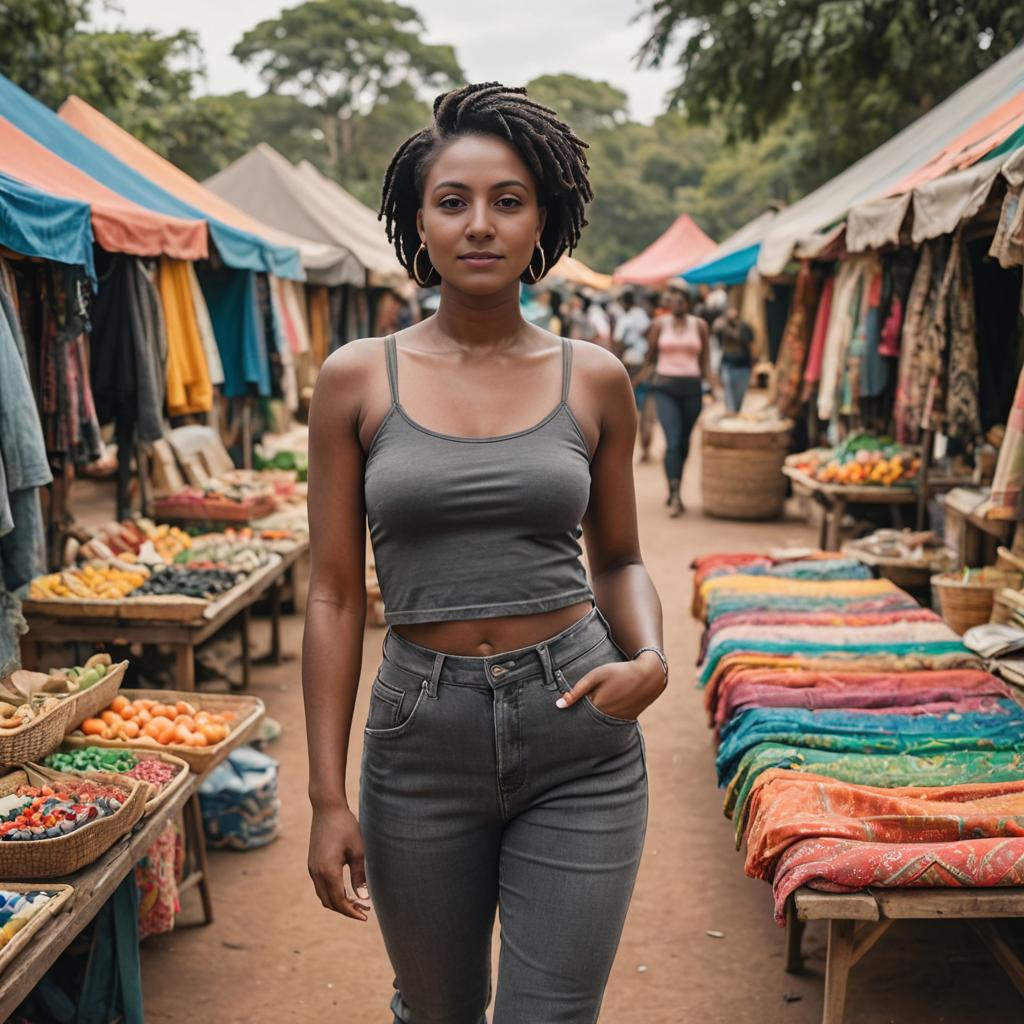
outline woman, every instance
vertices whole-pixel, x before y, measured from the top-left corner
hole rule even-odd
[[[669,312],[654,319],[648,332],[647,375],[652,374],[657,415],[666,439],[664,464],[669,490],[667,502],[670,516],[679,516],[684,510],[680,492],[683,469],[689,449],[690,437],[702,409],[704,380],[712,381],[709,357],[708,327],[705,321],[691,312],[691,298],[683,283],[672,282],[665,297]]]
[[[394,1021],[480,1024],[491,995],[490,934],[500,908],[502,945],[493,1024],[536,1024],[548,1020],[595,1021],[631,894],[646,827],[647,781],[638,715],[661,693],[666,681],[660,602],[639,554],[631,461],[637,416],[628,377],[618,360],[597,346],[561,340],[521,318],[519,282],[535,283],[578,240],[590,191],[583,142],[549,110],[529,100],[523,90],[491,84],[462,87],[437,99],[433,123],[401,145],[385,175],[382,212],[399,258],[419,282],[441,282],[437,314],[393,336],[359,340],[334,352],[321,369],[310,413],[309,507],[312,566],[302,663],[313,811],[308,867],[323,905],[364,922],[372,899],[395,975]],[[360,668],[365,613],[364,538],[367,519],[389,628],[371,691],[361,767],[358,822],[346,800],[346,755]],[[587,543],[590,582],[581,564],[580,532]]]

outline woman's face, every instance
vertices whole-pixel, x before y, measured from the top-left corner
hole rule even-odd
[[[458,139],[441,151],[426,175],[422,203],[417,222],[420,238],[426,245],[430,260],[446,284],[469,294],[488,295],[516,284],[533,258],[535,271],[540,269],[540,257],[535,254],[546,213],[539,205],[534,177],[513,147],[494,136],[474,135]]]
[[[679,317],[683,316],[689,312],[690,308],[690,300],[688,295],[680,289],[669,289],[667,293],[667,305],[672,315]]]

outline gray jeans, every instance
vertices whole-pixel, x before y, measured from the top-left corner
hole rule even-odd
[[[389,629],[384,642],[384,657],[373,684],[362,758],[359,808],[370,894],[396,978],[391,1010],[400,1024],[483,1024],[491,994],[491,937],[496,909],[500,912],[501,945],[493,1024],[591,1024],[596,1021],[633,888],[646,830],[648,784],[640,723],[609,717],[586,698],[566,710],[555,707],[556,698],[597,665],[627,660],[596,607],[562,633],[535,645],[487,657],[448,656],[406,641]]]

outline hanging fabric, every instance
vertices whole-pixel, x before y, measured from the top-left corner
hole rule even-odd
[[[186,262],[162,257],[159,263],[158,284],[167,336],[167,360],[166,367],[167,413],[172,416],[209,412],[212,407],[212,389],[203,346],[194,306]]]
[[[804,261],[797,276],[791,309],[782,338],[777,365],[777,404],[780,414],[785,417],[795,416],[799,410],[800,400],[800,385],[808,350],[818,297],[818,281],[811,267],[810,261]]]

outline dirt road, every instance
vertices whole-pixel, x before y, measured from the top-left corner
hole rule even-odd
[[[809,544],[813,532],[796,520],[751,525],[707,520],[699,514],[698,458],[691,459],[684,494],[691,511],[678,520],[667,519],[661,470],[656,463],[638,466],[637,479],[643,550],[664,605],[668,654],[674,673],[671,690],[643,715],[651,788],[651,810],[645,853],[618,957],[609,983],[601,1019],[609,1024],[817,1024],[821,1013],[824,930],[812,924],[806,938],[807,972],[796,978],[782,972],[783,932],[773,924],[769,886],[745,878],[714,782],[712,746],[691,677],[699,633],[688,612],[691,557],[706,551],[756,549],[789,542]],[[278,1024],[282,1021],[391,1024],[387,1008],[392,978],[376,923],[356,924],[321,909],[304,869],[309,811],[305,797],[306,769],[297,660],[280,667],[258,669],[253,689],[284,728],[283,736],[270,750],[281,762],[282,835],[267,849],[243,854],[211,854],[217,922],[207,928],[182,929],[144,943],[143,966],[147,1022],[182,1022],[192,1018],[223,1024]],[[1022,1019],[1020,998],[971,933],[953,922],[895,925],[852,974],[846,1024],[978,1024]],[[364,648],[364,679],[377,667],[382,631],[370,630]],[[298,652],[302,622],[292,618],[285,631],[285,650]],[[361,747],[356,729],[350,770],[353,802]],[[181,922],[197,913],[191,892]],[[363,687],[356,717],[364,716],[367,687]]]

